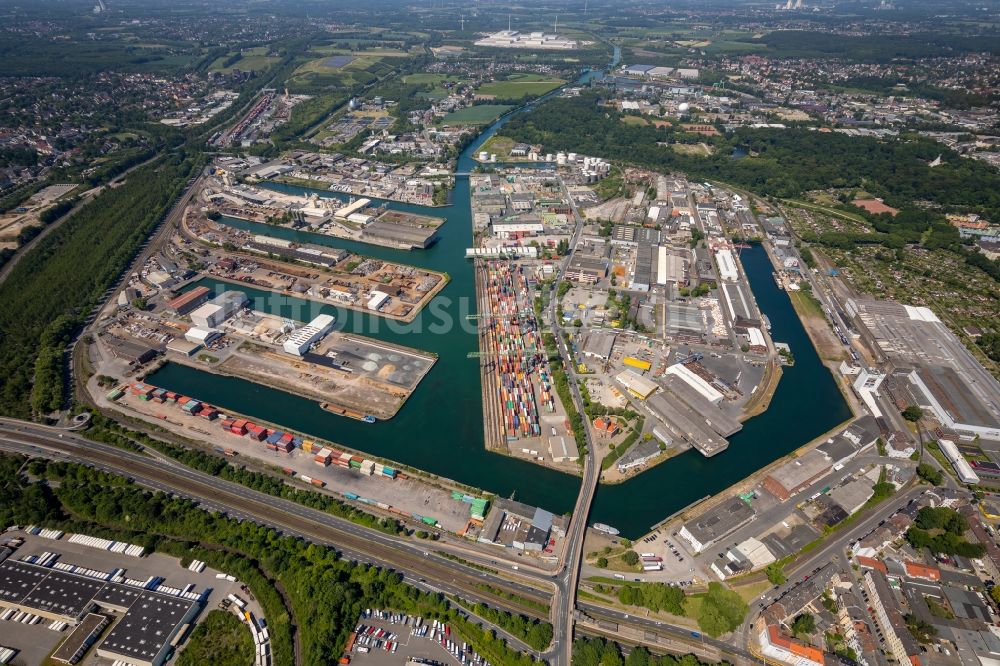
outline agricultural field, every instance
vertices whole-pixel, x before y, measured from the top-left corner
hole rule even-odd
[[[469,83],[468,79],[461,77],[451,75],[430,73],[416,73],[407,75],[402,78],[402,83],[410,85],[428,85],[434,87],[428,92],[418,93],[421,97],[434,100],[446,97],[449,93],[449,88],[454,89],[456,84]]]
[[[441,120],[439,124],[446,125],[487,125],[515,107],[507,105],[479,105],[464,108],[454,112],[450,113]]]
[[[494,96],[501,99],[519,99],[523,97],[531,97],[540,96],[557,88],[566,82],[562,79],[545,77],[537,74],[526,73],[512,75],[505,80],[492,82],[483,84],[477,91],[478,94]]]
[[[621,117],[621,122],[628,125],[643,126],[650,124],[648,120],[644,118],[639,116],[629,115],[625,115]]]
[[[357,85],[367,85],[390,74],[399,62],[396,58],[377,55],[363,55],[359,53],[335,53],[317,58],[304,63],[297,68],[287,82],[293,93],[316,94],[338,88],[350,88]],[[348,63],[347,58],[353,58]]]
[[[235,52],[217,59],[210,67],[210,71],[227,74],[236,69],[243,71],[264,71],[277,62],[281,58],[267,55],[269,51],[268,47],[256,47],[237,53]]]

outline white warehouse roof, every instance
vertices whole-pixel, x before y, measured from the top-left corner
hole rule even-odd
[[[724,395],[712,386],[705,380],[693,372],[683,364],[679,363],[675,363],[667,368],[665,374],[677,376],[711,403],[716,404],[720,403],[723,399]]]
[[[718,250],[715,254],[720,274],[720,279],[733,282],[737,281],[738,277],[738,273],[733,255],[730,249],[727,248]]]
[[[333,316],[322,314],[315,318],[308,324],[292,332],[283,344],[284,351],[288,353],[301,356],[309,349],[311,345],[326,335],[332,328],[335,321]]]
[[[954,467],[961,481],[970,484],[976,484],[980,480],[978,476],[967,461],[961,454],[957,447],[952,441],[945,439],[940,439],[939,444],[942,451]]]

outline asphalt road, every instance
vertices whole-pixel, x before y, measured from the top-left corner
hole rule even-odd
[[[696,631],[692,631],[689,627],[684,627],[646,618],[637,617],[631,614],[586,602],[579,602],[579,608],[596,619],[609,619],[621,625],[642,629],[686,644],[694,648],[699,644],[719,650],[721,654],[753,660],[754,656],[750,651],[739,645],[735,645],[731,642],[715,639]]]
[[[331,515],[280,498],[276,498],[191,469],[167,459],[150,457],[82,439],[70,432],[0,418],[0,449],[32,456],[90,464],[105,471],[129,477],[142,486],[194,500],[206,509],[218,511],[240,520],[249,520],[309,541],[335,548],[350,560],[383,566],[388,565],[403,574],[407,582],[421,588],[456,595],[470,602],[479,602],[523,614],[538,616],[538,612],[481,592],[477,586],[485,583],[532,600],[547,604],[551,597],[534,586],[517,582],[446,559],[425,548],[429,546],[372,530]],[[509,637],[511,644],[534,654],[538,653],[513,637]]]
[[[576,593],[582,558],[582,554],[588,516],[599,478],[599,470],[589,429],[585,427],[587,454],[584,459],[583,480],[573,513],[564,548],[564,560],[556,579],[557,592],[553,604],[553,617],[554,639],[553,648],[545,656],[553,666],[572,663],[572,647],[575,618]],[[568,369],[572,367],[571,359],[562,334],[561,323],[557,315],[558,287],[575,252],[583,226],[583,220],[572,197],[567,193],[567,197],[571,204],[576,226],[569,244],[569,256],[561,265],[553,285],[549,307],[551,326],[560,355]],[[585,418],[582,397],[571,370],[567,374],[576,410]]]
[[[815,549],[786,567],[787,581],[767,592],[756,603],[751,601],[751,609],[747,619],[737,632],[740,644],[748,646],[754,641],[751,631],[760,613],[804,581],[804,577],[810,575],[816,568],[839,559],[845,562],[850,562],[845,552],[850,543],[867,535],[893,514],[929,489],[925,486],[912,486],[902,490],[872,510],[870,514],[859,520],[848,528],[837,533]],[[763,608],[757,606],[763,601]]]

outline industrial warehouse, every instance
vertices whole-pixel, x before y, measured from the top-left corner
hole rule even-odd
[[[203,273],[229,282],[247,284],[280,294],[361,311],[377,311],[381,316],[410,322],[420,311],[446,284],[446,277],[442,274],[397,263],[360,256],[341,249],[289,240],[271,235],[252,234],[212,219],[189,216],[183,226],[183,236],[174,238],[173,247],[180,253],[190,239],[212,247],[212,252],[203,253],[207,267]],[[167,304],[179,314],[185,315],[206,302],[208,296],[199,291],[199,285],[192,288],[200,294],[189,297],[185,291]],[[377,293],[387,295],[375,307],[371,303]],[[173,290],[183,291],[187,285],[171,284]]]
[[[908,306],[893,302],[870,299],[851,299],[846,304],[846,311],[856,324],[864,341],[879,354],[885,373],[904,380],[907,390],[906,397],[911,404],[918,404],[932,414],[943,427],[967,439],[978,438],[1000,441],[1000,384],[971,354],[962,343],[929,308]]]
[[[234,218],[256,221],[263,221],[274,218],[291,219],[290,228],[305,228],[317,233],[388,247],[403,249],[426,249],[438,241],[438,228],[446,222],[443,218],[396,210],[374,205],[371,199],[360,197],[345,203],[338,198],[320,197],[316,194],[301,196],[243,185],[230,185],[222,178],[209,180],[201,195],[203,200],[215,211]]]
[[[143,548],[80,534],[66,536],[60,531],[28,526],[24,531],[8,531],[0,548],[0,635],[4,635],[4,644],[19,651],[28,664],[43,649],[58,663],[75,664],[94,655],[118,664],[133,666],[159,666],[166,663],[191,630],[200,613],[211,603],[222,599],[236,584],[232,577],[206,570],[205,564],[194,560],[186,570],[166,556],[141,557]]]
[[[411,349],[333,330],[337,322],[331,305],[410,322],[448,282],[445,275],[389,262],[361,257],[333,248],[303,245],[271,236],[253,235],[192,214],[185,218],[180,230],[130,283],[137,297],[124,300],[114,315],[104,320],[96,337],[99,348],[108,352],[95,359],[108,376],[125,377],[149,368],[159,358],[240,377],[314,399],[330,412],[362,420],[387,419],[395,415],[434,363],[434,357]],[[214,249],[201,251],[205,272],[192,275],[166,257],[187,251],[193,237]],[[152,289],[141,277],[163,272],[170,279],[170,288]],[[270,314],[275,305],[292,304],[291,317]],[[143,403],[137,408],[145,417],[156,418]],[[133,307],[140,295],[145,307]]]

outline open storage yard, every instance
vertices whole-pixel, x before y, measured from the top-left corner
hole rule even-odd
[[[446,285],[446,277],[442,274],[401,264],[360,256],[332,247],[288,242],[270,236],[254,235],[226,225],[203,220],[185,222],[185,231],[190,238],[217,245],[202,257],[207,275],[238,283],[250,284],[276,293],[293,294],[298,297],[405,321],[412,321],[427,304]],[[184,239],[174,238],[174,244],[180,254],[185,252],[190,243]],[[374,294],[385,294],[390,297],[382,300],[377,309],[371,307]]]
[[[299,358],[255,343],[246,342],[234,349],[218,367],[219,372],[235,375],[297,394],[309,396],[334,406],[373,415],[380,419],[392,418],[433,365],[435,359],[418,351],[346,334],[332,333],[314,350]]]
[[[143,383],[136,383],[96,399],[102,404],[129,415],[155,422],[157,426],[190,440],[202,441],[215,448],[217,453],[231,457],[245,456],[269,465],[280,467],[285,473],[304,483],[335,493],[341,498],[367,505],[369,511],[379,509],[398,518],[409,518],[428,527],[438,527],[454,533],[476,536],[480,522],[472,521],[472,505],[464,500],[462,490],[447,486],[442,479],[429,484],[419,477],[400,472],[394,463],[376,461],[345,450],[339,445],[282,430],[277,425],[254,421],[235,413],[223,414],[199,398],[177,395]],[[199,410],[185,409],[184,405],[192,401],[199,404]],[[374,436],[379,426],[372,426]]]

